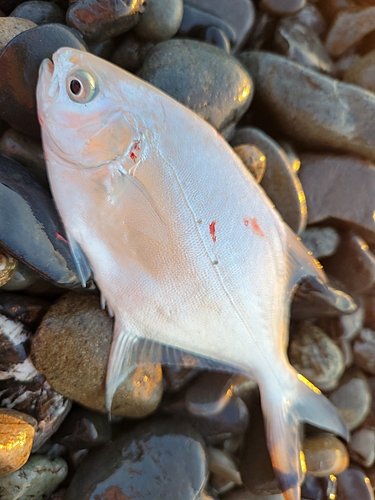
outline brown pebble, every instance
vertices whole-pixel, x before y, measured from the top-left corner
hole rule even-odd
[[[255,179],[257,183],[260,183],[263,177],[266,167],[266,158],[264,154],[260,149],[253,145],[247,144],[242,144],[235,147],[234,146],[234,150],[241,159],[247,168]]]
[[[344,471],[347,467],[349,463],[349,457],[348,452],[344,444],[336,437],[332,434],[326,433],[322,433],[315,436],[305,438],[303,442],[303,450],[305,455],[306,469],[306,474],[317,477],[324,477],[332,474],[336,475]]]
[[[16,36],[21,33],[29,29],[33,28],[38,25],[33,22],[27,19],[12,17],[7,17],[1,20],[0,27],[0,53],[10,41]]]

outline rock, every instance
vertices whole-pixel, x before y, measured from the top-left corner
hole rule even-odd
[[[11,256],[5,252],[0,251],[0,287],[3,287],[12,277],[16,271],[17,267],[17,261]]]
[[[8,128],[0,138],[0,154],[8,157],[20,163],[29,171],[44,188],[49,189],[44,156],[41,144],[28,136],[23,134],[12,128]]]
[[[242,485],[242,480],[240,474],[232,456],[227,452],[218,448],[211,447],[208,448],[208,456],[209,468],[210,472],[230,481],[238,485]]]
[[[305,455],[306,467],[306,473],[311,476],[320,477],[330,476],[331,474],[336,475],[344,471],[349,466],[349,457],[348,452],[344,444],[338,438],[331,434],[327,433],[322,433],[314,436],[305,438],[303,442],[303,450]]]
[[[25,464],[29,457],[32,447],[35,431],[37,424],[36,420],[28,415],[14,410],[0,409],[0,477],[18,470]]]
[[[303,375],[315,385],[322,390],[331,390],[336,387],[340,378],[344,371],[344,361],[343,356],[338,346],[318,327],[308,322],[299,323],[297,330],[293,334],[289,344],[288,352],[290,363],[295,367],[297,371]]]
[[[81,404],[99,412],[106,412],[105,399],[105,381],[107,365],[112,339],[113,320],[100,307],[99,298],[92,296],[86,296],[69,293],[60,298],[50,309],[42,321],[33,340],[32,347],[32,355],[34,363],[55,390]],[[143,417],[156,410],[162,395],[162,373],[160,365],[143,365],[136,368],[118,389],[113,402],[112,411],[114,415],[138,418]]]
[[[351,466],[337,477],[337,500],[355,500],[359,499],[364,500],[374,500],[374,495],[373,488],[368,478],[364,472]]]
[[[241,144],[234,147],[234,150],[241,159],[246,167],[250,172],[253,176],[257,183],[260,183],[263,178],[265,172],[266,166],[266,157],[262,151],[254,145],[248,144]]]
[[[164,388],[166,392],[174,393],[179,391],[198,375],[201,371],[197,368],[188,368],[183,366],[173,365],[163,365],[163,376]]]
[[[372,92],[375,92],[375,51],[372,51],[360,58],[356,58],[353,62],[344,73],[343,78],[345,82],[354,84],[362,87]]]
[[[237,130],[234,137],[231,141],[232,146],[236,146],[240,144],[249,144],[254,145],[262,151],[266,157],[267,167],[261,183],[261,185],[278,210],[285,221],[297,234],[303,230],[306,224],[307,216],[305,198],[301,184],[296,173],[293,169],[285,152],[275,141],[261,130],[254,127],[245,127]]]
[[[140,20],[134,29],[134,33],[143,40],[153,42],[158,42],[170,39],[176,34],[181,23],[183,14],[183,0],[148,0],[146,9],[140,17]]]
[[[353,350],[354,362],[362,369],[374,375],[375,375],[375,331],[368,328],[363,328],[360,332],[356,337],[353,344]]]
[[[367,416],[363,423],[362,427],[370,429],[375,430],[375,377],[373,377],[369,376],[368,378],[367,376],[367,382],[370,390],[370,394],[371,404],[370,411]]]
[[[107,39],[107,40],[96,42],[95,41],[90,44],[88,44],[89,52],[100,57],[105,59],[110,60],[113,53],[118,43],[118,40],[116,40],[116,44],[114,39]]]
[[[116,46],[116,48],[110,60],[115,64],[131,72],[136,72],[142,65],[148,53],[154,45],[153,43],[143,43],[130,32],[120,39]]]
[[[367,34],[375,30],[375,6],[365,7],[354,7],[341,10],[338,13],[328,32],[326,40],[326,46],[329,53],[333,56],[340,56],[350,48],[354,46]]]
[[[40,138],[40,128],[37,116],[36,105],[36,89],[39,67],[43,59],[52,57],[53,53],[60,47],[71,47],[85,51],[85,45],[76,32],[63,25],[55,24],[37,26],[21,33],[10,41],[0,55],[0,73],[2,77],[0,81],[0,118],[19,131],[36,138]]]
[[[50,303],[46,300],[35,296],[4,292],[0,294],[0,314],[6,316],[11,319],[24,325],[33,331],[38,325],[40,321],[50,306]]]
[[[221,498],[224,500],[285,500],[282,494],[263,495],[259,495],[251,493],[251,492],[244,489],[240,489],[226,494]]]
[[[15,161],[0,155],[0,212],[6,216],[0,218],[0,243],[8,253],[25,263],[40,276],[59,286],[82,288],[76,273],[76,267],[72,257],[69,244],[65,237],[63,227],[51,197],[23,167]]]
[[[315,31],[307,25],[292,18],[285,18],[280,20],[276,28],[274,38],[274,47],[275,51],[287,57],[291,60],[306,67],[330,74],[334,72],[334,65],[327,53],[325,48]]]
[[[307,3],[303,9],[293,16],[293,18],[311,28],[315,34],[322,38],[325,34],[327,29],[327,23],[321,11],[315,4],[311,3]]]
[[[309,227],[300,233],[301,240],[308,250],[311,251],[314,258],[319,259],[323,257],[327,257],[335,254],[340,242],[340,238],[339,234],[335,228],[330,227]]]
[[[33,451],[37,451],[57,429],[71,408],[71,402],[59,394],[53,391],[42,375],[36,369],[32,363],[28,352],[31,336],[30,332],[24,328],[21,323],[17,323],[0,315],[0,406],[20,411],[34,418],[37,422],[33,444]]]
[[[361,428],[352,434],[349,445],[350,456],[352,460],[356,462],[366,468],[370,467],[374,464],[375,460],[375,430],[373,429]]]
[[[329,395],[330,401],[334,404],[349,430],[353,430],[363,423],[370,411],[371,407],[371,394],[369,386],[365,377],[358,369],[351,369],[346,371],[340,382],[339,386]]]
[[[17,269],[8,282],[2,287],[2,291],[7,291],[7,292],[27,290],[29,292],[33,293],[32,288],[41,284],[42,280],[31,269],[31,268],[19,261],[17,261]],[[48,285],[46,281],[43,280],[43,285],[46,284]]]
[[[255,91],[255,102],[263,106],[262,113],[268,112],[272,118],[294,141],[299,141],[310,149],[314,147],[320,149],[337,149],[350,153],[358,154],[375,160],[375,130],[372,126],[373,116],[375,112],[375,95],[358,87],[343,83],[297,64],[275,54],[254,51],[241,54],[239,58],[254,80]]]
[[[355,338],[363,327],[364,315],[364,309],[362,301],[360,301],[357,310],[351,314],[339,316],[332,318],[324,318],[320,319],[318,324],[323,330],[329,334],[329,336],[335,340],[344,339],[350,341]]]
[[[85,40],[89,42],[108,39],[126,32],[135,26],[139,21],[139,15],[145,10],[144,0],[137,0],[129,2],[128,0],[108,0],[105,2],[98,0],[77,0],[71,3],[66,15],[66,20],[68,25],[76,29],[83,34]]]
[[[25,500],[42,499],[54,490],[65,478],[68,472],[65,460],[59,457],[52,459],[46,456],[38,455],[33,455],[23,467],[19,470],[0,478],[0,496],[2,500]]]
[[[252,98],[252,81],[247,73],[236,59],[217,48],[204,43],[192,40],[181,40],[175,39],[159,43],[149,52],[140,71],[139,76],[162,90],[194,111],[220,131],[222,131],[235,124],[245,112],[249,106]]]
[[[305,193],[308,210],[308,224],[319,223],[328,219],[333,219],[343,227],[348,229],[352,229],[369,244],[375,243],[375,222],[373,215],[375,208],[375,169],[374,165],[364,160],[354,157],[331,155],[310,154],[301,156],[300,178]],[[335,189],[331,190],[334,184]]]
[[[295,14],[299,11],[304,8],[306,4],[306,0],[262,0],[261,4],[263,8],[273,14],[280,16],[287,16]]]
[[[61,7],[54,3],[48,1],[38,0],[34,0],[30,1],[26,1],[17,6],[8,17],[16,17],[30,20],[31,21],[38,25],[50,23],[56,23],[65,24],[65,14]]]
[[[9,42],[19,34],[29,29],[33,28],[37,26],[34,22],[25,19],[14,17],[7,17],[1,20],[0,29],[0,54],[2,51]]]
[[[306,475],[305,479],[301,487],[301,496],[302,500],[322,500],[335,499],[340,500],[336,497],[337,487],[337,481],[336,476],[332,475],[323,478],[319,478],[312,476]]]
[[[186,422],[166,418],[162,420],[148,420],[94,452],[81,464],[68,489],[66,500],[104,500],[128,498],[151,500],[170,498],[179,498],[179,500],[195,500],[204,488],[208,474],[204,444],[199,435]]]

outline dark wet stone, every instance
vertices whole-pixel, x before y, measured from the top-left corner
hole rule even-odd
[[[30,20],[31,21],[38,25],[50,23],[58,23],[65,24],[65,13],[61,7],[50,1],[36,0],[31,1],[25,1],[14,9],[10,15],[10,17],[16,17]]]
[[[74,407],[58,430],[53,436],[53,440],[69,449],[75,450],[80,449],[88,449],[105,444],[111,440],[112,434],[111,425],[107,415],[100,414],[81,407]]]
[[[366,8],[360,7],[355,7],[344,9],[339,11],[332,24],[327,35],[326,42],[326,46],[329,53],[334,56],[340,56],[350,48],[354,46],[365,36],[369,33],[375,30],[375,6],[371,6]]]
[[[163,379],[165,391],[173,393],[177,392],[185,386],[199,374],[200,370],[193,368],[187,368],[183,366],[173,365],[164,365],[163,368]]]
[[[183,500],[192,500],[199,498],[207,480],[208,473],[204,443],[198,434],[185,421],[166,418],[162,420],[153,420],[145,422],[98,450],[93,451],[80,467],[68,489],[66,500],[109,500],[130,498],[148,500],[163,500],[167,498]]]
[[[356,58],[346,71],[343,76],[343,80],[348,83],[351,83],[362,87],[372,92],[375,92],[375,51],[372,51],[360,58]]]
[[[308,322],[302,322],[296,328],[292,330],[292,335],[289,344],[288,354],[290,362],[297,370],[321,390],[331,390],[337,386],[339,379],[344,371],[344,361],[343,356],[339,348],[328,335],[323,332],[319,327]]]
[[[336,477],[334,475],[323,478],[319,478],[307,475],[301,487],[301,500],[325,500],[336,499],[337,483]]]
[[[305,192],[308,211],[308,223],[313,224],[332,219],[344,227],[352,229],[369,244],[375,243],[375,220],[373,216],[375,209],[375,166],[366,161],[355,157],[330,155],[309,154],[301,156],[300,178]]]
[[[158,42],[170,39],[176,34],[181,23],[183,14],[183,0],[148,0],[145,11],[142,14],[138,23],[134,29],[136,35],[143,40],[153,42]]]
[[[208,44],[192,40],[182,40],[174,39],[157,44],[148,55],[140,71],[139,76],[167,93],[197,113],[220,131],[237,122],[249,107],[252,97],[252,80],[237,60],[223,51]]]
[[[325,48],[316,32],[308,26],[291,18],[284,18],[278,24],[275,31],[274,40],[274,45],[275,51],[287,57],[291,60],[304,66],[329,74],[333,73],[334,68],[333,64],[328,55]]]
[[[266,157],[267,167],[261,183],[261,185],[278,210],[285,221],[297,234],[303,230],[305,226],[307,217],[305,199],[302,187],[297,175],[293,169],[285,152],[275,141],[260,129],[253,127],[245,127],[237,130],[234,137],[231,141],[232,146],[236,146],[242,144],[249,144],[254,145],[262,151]]]
[[[0,155],[0,212],[7,216],[0,218],[0,226],[1,244],[9,253],[29,266],[39,275],[57,285],[68,287],[79,286],[79,281],[75,273],[75,265],[72,258],[69,245],[64,236],[64,230],[52,200],[49,195],[21,165],[15,161]]]
[[[375,459],[375,430],[363,427],[352,433],[349,445],[350,459],[362,466],[367,468],[373,466]]]
[[[123,0],[75,0],[70,6],[66,15],[66,20],[68,25],[75,28],[82,33],[86,41],[89,42],[108,39],[126,32],[135,26],[139,21],[140,15],[145,9],[145,0],[137,0],[133,1]]]
[[[359,369],[355,368],[348,369],[341,379],[338,387],[329,394],[330,401],[334,404],[349,430],[353,430],[363,423],[370,411],[371,405],[371,394],[369,385],[365,376]]]
[[[274,33],[278,20],[278,18],[264,11],[259,9],[256,14],[256,17],[253,30],[252,30],[248,40],[246,43],[246,49],[255,50],[259,50],[272,47],[273,43]]]
[[[133,72],[137,71],[143,63],[149,51],[153,48],[154,44],[150,43],[143,43],[131,33],[125,35],[122,39],[117,42],[116,49],[111,58],[112,62],[117,65],[128,71]]]
[[[257,183],[260,183],[263,178],[266,168],[266,157],[263,152],[257,147],[253,145],[249,144],[241,144],[234,147],[234,150],[241,159],[244,164],[253,176]]]
[[[374,375],[375,375],[375,331],[368,328],[363,328],[356,337],[353,344],[353,354],[354,362],[362,369]]]
[[[202,40],[223,50],[229,54],[231,51],[230,41],[224,32],[220,29],[215,26],[210,26],[203,29],[200,37],[198,35],[195,37],[203,39]]]
[[[85,51],[85,46],[83,42],[74,31],[65,26],[57,24],[45,24],[28,30],[20,34],[11,40],[0,55],[0,117],[15,129],[39,139],[40,129],[36,109],[36,87],[40,63],[46,58],[51,58],[53,53],[60,47],[71,47]]]
[[[36,27],[37,25],[31,21],[26,19],[14,18],[7,17],[1,20],[0,27],[0,53],[11,40],[19,34],[29,29]]]
[[[10,128],[4,132],[0,139],[0,154],[13,159],[22,164],[44,187],[48,188],[48,183],[45,160],[43,150],[41,144],[28,136],[21,133],[14,129]]]
[[[232,0],[228,2],[225,0],[187,0],[184,4],[184,9],[189,6],[198,9],[201,13],[196,17],[196,26],[201,25],[200,16],[209,13],[219,19],[230,27],[234,35],[233,40],[229,37],[232,47],[232,52],[238,52],[244,44],[250,33],[254,25],[255,19],[255,9],[252,0]],[[222,29],[220,25],[213,23],[206,26],[215,26]],[[224,29],[224,34],[228,35]]]
[[[223,500],[285,500],[281,493],[273,495],[256,495],[245,489],[241,488],[242,489],[237,489],[219,497]]]
[[[280,16],[285,16],[292,15],[304,8],[306,4],[306,0],[262,0],[261,4],[263,8],[267,10],[271,13]]]
[[[351,466],[345,471],[337,476],[337,500],[374,500],[374,493],[372,485],[366,474],[361,470]]]
[[[349,463],[349,455],[347,450],[342,441],[332,434],[328,433],[320,433],[313,436],[306,437],[303,442],[303,450],[305,455],[306,467],[306,474],[311,476],[320,477],[325,477],[331,475],[331,474],[336,475],[344,471],[347,467]]]
[[[239,58],[254,80],[255,92],[255,103],[262,107],[262,113],[267,112],[283,131],[296,141],[304,144],[310,149],[314,147],[322,149],[337,149],[375,159],[375,130],[372,124],[375,111],[375,95],[358,87],[344,83],[304,67],[275,54],[254,51],[241,54]]]
[[[16,323],[0,314],[0,406],[20,411],[35,418],[37,423],[33,445],[33,451],[37,450],[57,429],[69,411],[71,406],[70,401],[51,389],[45,379],[36,369],[32,363],[29,354],[29,346],[32,334],[20,323]]]
[[[93,43],[88,45],[89,51],[91,53],[105,59],[110,60],[111,57],[114,51],[117,44],[116,44],[114,39],[108,39],[106,40],[97,42],[93,42]]]
[[[327,257],[333,255],[336,251],[340,242],[340,236],[337,230],[331,227],[307,227],[300,235],[302,242],[310,252],[311,251],[314,258],[319,259],[323,257]]]
[[[3,292],[5,293],[0,293],[0,314],[4,315],[13,320],[21,323],[33,330],[38,325],[50,306],[50,303],[46,300],[35,296]]]
[[[101,309],[98,297],[69,293],[60,298],[50,309],[40,324],[32,343],[32,355],[34,363],[47,379],[54,389],[77,402],[94,410],[106,413],[105,398],[105,380],[108,360],[112,338],[113,320]],[[113,415],[141,418],[153,412],[158,407],[162,394],[162,374],[161,365],[139,365],[127,378],[119,388],[114,398],[112,409]]]
[[[375,256],[370,250],[366,243],[361,237],[357,236],[354,232],[350,231],[341,235],[341,241],[338,249],[334,256],[328,258],[322,259],[322,264],[326,272],[330,275],[335,277],[344,285],[346,290],[350,293],[359,293],[370,289],[375,282]]]

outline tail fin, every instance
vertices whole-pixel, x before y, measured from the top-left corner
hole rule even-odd
[[[265,426],[268,447],[274,471],[285,500],[300,500],[300,490],[299,486],[302,481],[305,466],[301,452],[300,423],[305,422],[334,433],[348,440],[348,432],[341,418],[334,407],[321,393],[322,392],[301,375],[296,374],[293,386],[283,394],[279,394],[275,398],[275,387],[261,387],[261,399],[262,409],[265,421]]]

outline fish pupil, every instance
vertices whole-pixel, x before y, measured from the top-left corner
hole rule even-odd
[[[82,86],[80,82],[78,80],[74,79],[70,82],[70,88],[71,92],[75,95],[78,95],[81,91]]]

